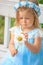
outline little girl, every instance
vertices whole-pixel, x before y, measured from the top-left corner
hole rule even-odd
[[[40,8],[39,8],[37,0],[31,0],[27,1],[20,1],[19,3],[15,4],[14,8],[16,11],[16,25],[10,29],[11,33],[11,38],[9,44],[9,48],[8,52],[7,57],[3,63],[1,64],[4,65],[43,65],[43,49],[41,40],[42,36],[40,31],[41,31],[39,28],[39,19],[38,18],[40,14]]]

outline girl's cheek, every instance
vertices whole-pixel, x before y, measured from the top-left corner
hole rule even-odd
[[[20,19],[19,23],[22,24],[22,21]]]

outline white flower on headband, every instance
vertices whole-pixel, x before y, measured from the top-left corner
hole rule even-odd
[[[23,6],[33,8],[38,14],[38,16],[41,14],[39,6],[38,7],[35,3],[27,1],[23,1],[16,3],[14,6],[14,8],[15,12],[18,8]]]

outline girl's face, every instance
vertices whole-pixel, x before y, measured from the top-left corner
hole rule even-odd
[[[19,21],[20,25],[24,28],[31,28],[33,25],[34,21],[34,17],[31,12],[27,13],[26,11],[22,12],[19,12]]]

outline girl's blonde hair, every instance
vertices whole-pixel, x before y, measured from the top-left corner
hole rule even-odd
[[[39,28],[39,20],[37,12],[33,9],[32,8],[21,6],[23,7],[19,7],[16,12],[16,21],[15,25],[19,26],[19,12],[25,11],[28,12],[26,13],[31,12],[34,17],[34,23],[33,23],[35,28]],[[34,2],[35,4],[39,6],[38,1],[36,0],[29,0],[30,2]],[[23,1],[25,0],[21,0],[19,1]]]

